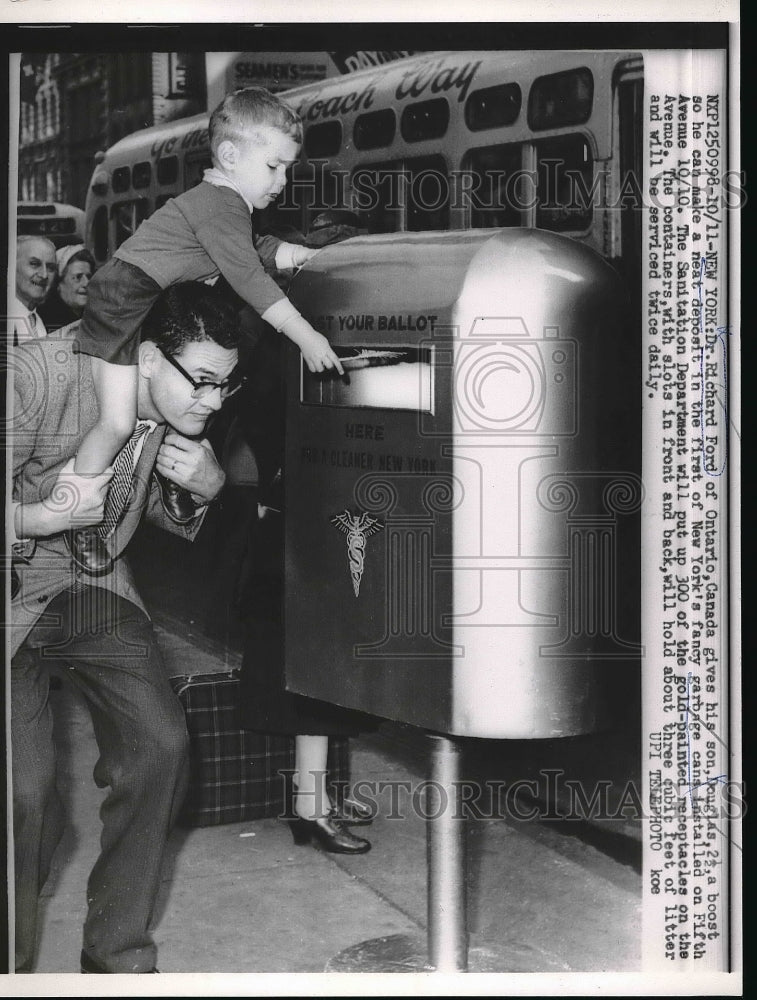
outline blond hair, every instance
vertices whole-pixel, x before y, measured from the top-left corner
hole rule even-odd
[[[223,141],[244,142],[255,138],[255,129],[261,127],[272,127],[289,136],[298,143],[302,143],[302,128],[300,116],[276,96],[263,88],[257,87],[250,87],[235,92],[226,96],[211,114],[208,128],[211,151],[215,159],[218,147]]]

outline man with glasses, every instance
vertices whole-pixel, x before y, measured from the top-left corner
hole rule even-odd
[[[50,871],[52,855],[63,831],[63,814],[55,786],[56,757],[49,700],[50,677],[55,673],[84,693],[93,721],[100,755],[93,774],[99,787],[110,787],[102,807],[102,850],[89,878],[81,960],[82,972],[135,973],[156,971],[156,948],[147,930],[160,883],[163,851],[186,788],[187,738],[183,711],[168,682],[151,626],[123,553],[143,513],[168,529],[191,539],[200,527],[206,505],[220,493],[225,477],[203,435],[208,419],[238,387],[239,315],[211,287],[187,282],[164,291],[144,323],[139,351],[138,420],[132,437],[106,473],[88,477],[73,474],[73,459],[80,441],[98,415],[89,356],[75,351],[76,324],[48,338],[20,345],[14,359],[12,541],[29,548],[11,609],[12,664],[11,669],[14,823],[16,972],[34,970],[38,897]],[[115,563],[99,578],[74,569],[63,536],[68,530],[98,523]],[[195,509],[190,520],[181,526],[166,516],[152,474],[153,468],[189,492]]]
[[[169,432],[168,439],[159,454],[155,472],[155,478],[161,493],[161,498],[166,514],[178,524],[186,524],[194,518],[198,507],[202,502],[201,498],[194,497],[188,489],[184,487],[183,479],[187,471],[187,449],[176,440],[176,436]],[[222,401],[235,394],[244,384],[244,378],[236,372],[228,379],[221,383],[195,378],[169,353],[164,353],[164,357],[184,378],[192,387],[192,396],[197,399],[207,399],[218,392]]]

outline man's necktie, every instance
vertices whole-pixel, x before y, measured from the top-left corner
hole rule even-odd
[[[103,521],[99,527],[99,533],[102,538],[107,538],[113,533],[119,521],[130,498],[134,471],[134,456],[139,442],[150,428],[150,424],[138,424],[130,438],[118,454],[114,463],[114,471],[105,503],[105,509]]]
[[[13,346],[19,346],[19,343],[29,339],[33,339],[36,337],[37,319],[37,313],[33,311],[27,316],[29,333],[28,336],[19,337],[19,331],[22,321],[18,320],[13,323]]]

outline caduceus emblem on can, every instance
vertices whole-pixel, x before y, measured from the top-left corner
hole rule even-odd
[[[330,519],[333,524],[347,535],[347,546],[350,572],[355,596],[359,596],[360,583],[363,576],[367,538],[385,527],[378,520],[365,513],[358,515],[353,514],[346,510]]]

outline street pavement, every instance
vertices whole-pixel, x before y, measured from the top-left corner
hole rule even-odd
[[[224,995],[193,974],[248,976],[266,974],[263,980],[243,978],[239,994],[387,992],[398,987],[376,986],[369,972],[419,973],[413,992],[441,991],[438,977],[430,988],[425,970],[429,948],[427,826],[415,794],[429,774],[429,735],[412,727],[386,721],[376,732],[350,741],[352,779],[376,790],[377,817],[368,831],[373,850],[357,857],[323,853],[310,846],[295,846],[285,822],[274,818],[202,828],[177,828],[170,841],[154,924],[163,993],[172,991],[164,974],[181,974],[178,995]],[[467,822],[465,886],[469,973],[626,974],[640,967],[640,824],[627,805],[627,786],[638,788],[639,755],[632,709],[627,725],[592,737],[547,741],[465,740],[461,778],[474,787],[508,787],[517,779],[533,779],[536,793],[493,810],[480,804]],[[243,555],[249,497],[238,492],[227,511],[215,511],[195,546],[147,528],[132,558],[140,588],[153,615],[169,676],[229,670],[240,665],[243,635],[234,609],[235,578]],[[87,707],[65,686],[53,693],[61,784],[70,821],[44,892],[37,973],[22,992],[44,992],[68,981],[70,995],[103,995],[108,987],[77,977],[87,875],[97,855],[100,829],[98,812],[103,796],[91,777],[97,753]],[[571,815],[567,778],[578,782],[589,796],[597,786],[607,789],[604,815]],[[352,990],[350,972],[367,974]],[[471,991],[455,977],[454,993]],[[440,934],[438,919],[433,918],[430,935]],[[560,770],[560,780],[543,777]]]
[[[177,829],[170,841],[161,895],[154,921],[161,973],[323,973],[334,968],[354,972],[386,971],[386,954],[405,954],[412,944],[423,963],[428,955],[426,821],[413,808],[395,808],[379,796],[379,814],[370,828],[371,852],[353,857],[323,853],[311,847],[295,847],[285,823],[276,818],[211,827]],[[620,836],[625,852],[610,839],[596,845],[564,824],[504,817],[468,820],[466,889],[470,971],[486,972],[598,973],[635,970],[639,962],[640,879],[630,837]],[[77,973],[87,875],[97,853],[99,833],[97,814],[103,795],[91,778],[97,752],[86,706],[65,687],[53,694],[62,786],[70,822],[44,893],[42,929],[37,969],[38,973]],[[416,785],[427,776],[423,739],[388,724],[371,736],[351,741],[352,780]],[[158,627],[159,639],[170,674],[229,669],[239,664],[237,654],[164,621]],[[376,968],[374,942],[383,944],[383,966]],[[412,964],[399,971],[419,972]]]

